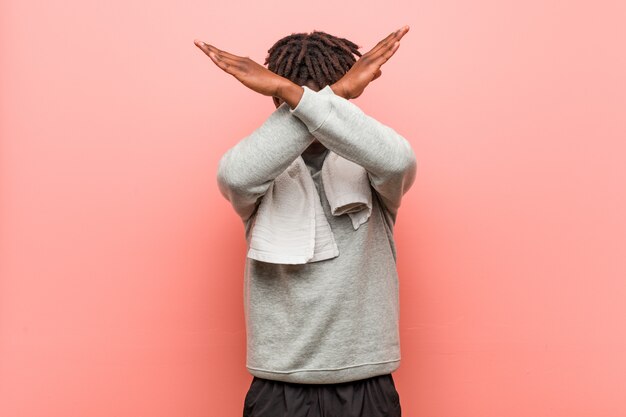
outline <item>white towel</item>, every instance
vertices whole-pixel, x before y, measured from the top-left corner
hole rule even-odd
[[[317,189],[308,168],[300,155],[290,166],[276,178],[263,197],[253,220],[247,257],[261,261],[282,264],[301,264],[333,258],[340,254],[331,228],[325,215]],[[329,150],[321,169],[323,187],[333,215],[337,216],[348,214],[355,230],[370,218],[372,207],[372,198],[369,179],[363,167]]]

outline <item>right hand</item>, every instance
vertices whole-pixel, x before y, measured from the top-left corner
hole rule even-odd
[[[390,34],[369,51],[360,57],[344,75],[342,78],[332,85],[333,90],[338,91],[340,95],[347,99],[352,99],[361,95],[367,85],[372,81],[378,78],[382,74],[380,67],[395,53],[399,46],[399,40],[409,31],[409,26],[407,25]]]
[[[286,78],[276,74],[248,57],[243,57],[232,54],[196,39],[193,43],[206,54],[220,68],[227,73],[232,75],[247,87],[261,94],[268,96],[277,96],[279,92],[279,88],[285,83]]]

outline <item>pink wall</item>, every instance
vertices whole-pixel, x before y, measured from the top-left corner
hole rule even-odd
[[[419,162],[418,176],[400,211],[396,232],[401,289],[402,366],[394,375],[406,417],[614,417],[626,415],[626,168],[626,107],[624,1],[495,1],[377,2],[240,2],[90,1],[41,2],[4,0],[0,5],[0,413],[1,417],[127,417],[238,416],[251,376],[246,372],[242,284],[245,243],[242,224],[217,189],[215,175],[219,156],[260,124],[274,109],[271,99],[252,92],[213,65],[193,44],[194,37],[261,62],[272,43],[288,33],[318,29],[353,39],[367,51],[389,32],[407,23],[412,27],[383,73],[354,103],[397,130],[413,143]]]

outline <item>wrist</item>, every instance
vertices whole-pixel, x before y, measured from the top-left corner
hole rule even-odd
[[[291,96],[293,96],[294,92],[299,86],[290,80],[283,77],[281,81],[278,86],[277,91],[276,97],[277,97],[285,101]]]
[[[280,98],[289,105],[291,109],[295,109],[304,92],[303,88],[290,80],[284,78],[277,89],[277,93],[276,97]]]
[[[348,93],[343,84],[339,81],[338,81],[330,86],[334,93],[334,94],[342,97],[346,99],[350,99],[351,98]]]

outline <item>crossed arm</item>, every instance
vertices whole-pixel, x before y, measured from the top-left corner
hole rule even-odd
[[[337,94],[328,85],[317,93],[303,85],[304,91],[295,109],[284,103],[275,110],[262,125],[226,152],[219,161],[217,174],[218,186],[224,197],[230,201],[238,215],[245,222],[251,217],[261,199],[273,182],[316,138],[326,147],[339,155],[360,165],[367,171],[370,183],[394,221],[402,199],[415,180],[417,164],[416,157],[408,141],[393,129],[366,114],[355,104]]]

